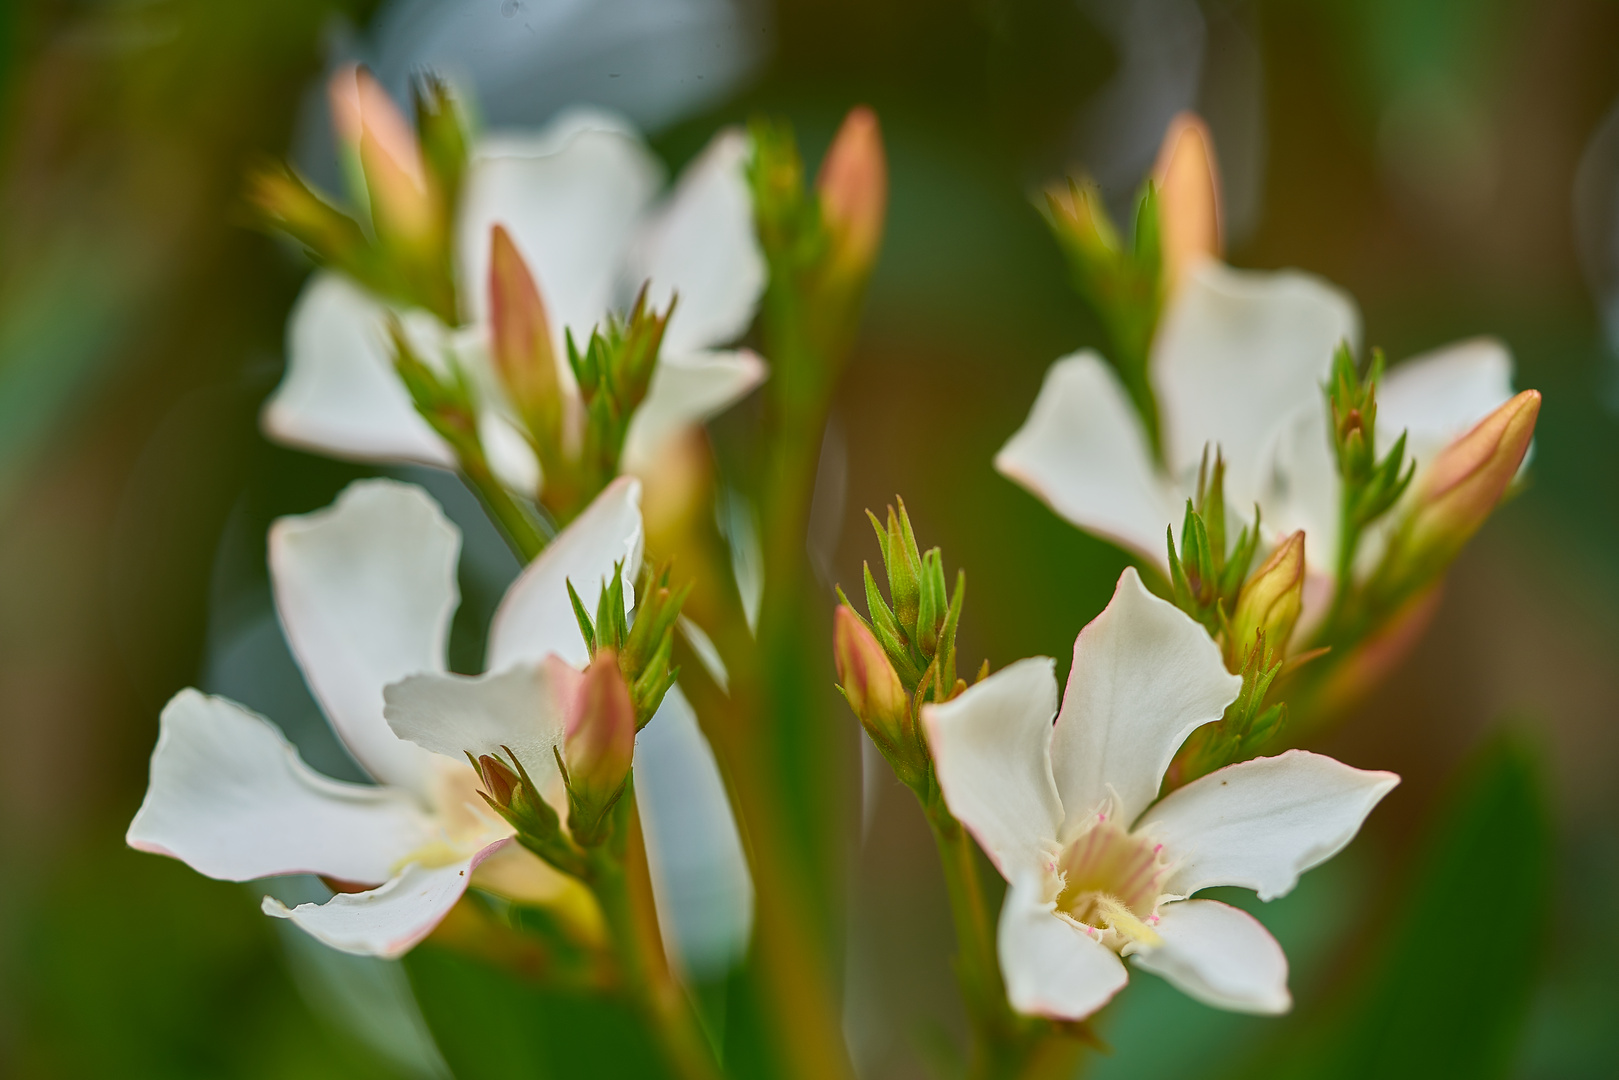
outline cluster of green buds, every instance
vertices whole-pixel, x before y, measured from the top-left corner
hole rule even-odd
[[[590,852],[615,838],[618,823],[614,813],[629,785],[636,733],[653,717],[679,672],[669,665],[675,625],[690,587],[670,588],[668,567],[644,568],[639,581],[637,610],[633,623],[626,618],[622,564],[617,565],[611,580],[603,584],[593,619],[570,582],[568,586],[577,620],[592,659],[582,675],[554,656],[549,662],[549,680],[560,700],[556,703],[565,719],[563,741],[552,751],[568,797],[567,829],[530,777],[526,764],[504,746],[505,756],[484,755],[471,761],[482,783],[482,799],[514,827],[520,843],[560,870],[584,878],[590,874]]]
[[[1231,762],[1252,756],[1274,736],[1286,719],[1286,704],[1267,700],[1273,685],[1284,671],[1310,657],[1289,658],[1288,646],[1302,609],[1305,574],[1305,536],[1301,530],[1286,537],[1250,575],[1249,571],[1260,542],[1258,506],[1252,524],[1243,526],[1229,546],[1224,498],[1224,461],[1217,449],[1211,469],[1206,452],[1199,473],[1196,497],[1188,500],[1178,552],[1172,528],[1168,536],[1171,600],[1205,627],[1220,647],[1228,670],[1242,677],[1242,690],[1218,723],[1199,730],[1185,745],[1171,772],[1172,783],[1183,783]]]
[[[769,268],[769,283],[764,300],[766,327],[774,328],[766,345],[773,364],[772,383],[786,402],[819,402],[836,375],[831,363],[845,354],[853,336],[860,298],[878,255],[887,204],[887,167],[877,117],[869,108],[857,107],[846,116],[825,156],[813,189],[806,187],[804,166],[793,132],[785,122],[757,119],[751,125],[752,152],[747,169],[758,237]]]
[[[965,572],[959,570],[953,591],[948,590],[939,548],[920,553],[902,499],[897,509],[889,507],[885,524],[868,511],[881,551],[892,605],[885,600],[868,563],[863,570],[869,622],[859,615],[839,588],[839,606],[835,614],[834,649],[840,687],[848,703],[901,780],[926,799],[931,775],[931,757],[918,721],[922,705],[947,701],[966,688],[957,675],[956,635],[965,593]]]
[[[568,588],[579,629],[592,655],[612,652],[629,689],[636,731],[648,723],[679,676],[680,667],[671,665],[674,636],[683,605],[692,588],[691,581],[677,588],[670,586],[670,563],[643,566],[636,588],[636,611],[633,621],[626,619],[622,563],[615,565],[613,577],[603,586],[593,619],[569,581]]]
[[[490,349],[495,369],[519,418],[524,436],[539,463],[544,483],[539,499],[557,522],[572,520],[617,473],[632,415],[646,397],[674,300],[661,313],[648,308],[644,285],[628,315],[609,314],[605,326],[597,327],[582,350],[568,331],[564,339],[574,386],[566,386],[555,352],[551,322],[537,283],[504,226],[492,227],[489,273]]]
[[[1227,619],[1235,609],[1259,542],[1260,511],[1256,504],[1252,526],[1243,526],[1233,544],[1228,547],[1227,518],[1224,488],[1225,462],[1217,448],[1212,467],[1205,447],[1194,498],[1187,499],[1178,552],[1172,527],[1167,530],[1167,552],[1173,601],[1217,638],[1225,633]]]
[[[1159,443],[1157,408],[1148,376],[1149,351],[1164,300],[1164,281],[1157,186],[1149,179],[1137,195],[1131,238],[1124,240],[1112,222],[1099,187],[1088,178],[1051,186],[1045,193],[1043,213],[1068,261],[1073,287],[1097,314],[1109,339],[1108,360],[1114,366],[1146,426],[1155,449]]]
[[[1383,352],[1374,348],[1368,370],[1362,377],[1348,344],[1343,342],[1336,351],[1326,392],[1332,421],[1333,446],[1341,484],[1339,582],[1345,586],[1351,579],[1357,542],[1365,529],[1395,506],[1411,482],[1416,463],[1406,461],[1404,431],[1381,459],[1376,456],[1376,392],[1386,364]]]
[[[318,263],[347,275],[374,292],[405,305],[424,308],[453,326],[459,319],[453,268],[452,225],[467,162],[467,141],[461,115],[445,82],[425,74],[413,86],[415,124],[409,124],[374,77],[362,66],[340,68],[329,84],[329,100],[356,213],[349,214],[312,189],[286,165],[260,169],[250,182],[248,198],[268,225],[303,244]]]

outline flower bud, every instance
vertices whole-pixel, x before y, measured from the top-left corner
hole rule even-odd
[[[380,233],[393,235],[411,242],[431,238],[436,226],[436,207],[428,186],[419,145],[408,123],[381,86],[364,67],[346,64],[335,73],[327,86],[335,129],[349,153],[357,157],[365,179],[373,217]]]
[[[547,311],[536,282],[504,225],[496,224],[492,227],[488,281],[491,334],[490,344],[495,367],[515,407],[536,439],[548,445],[559,443],[562,393]]]
[[[1259,635],[1263,632],[1266,648],[1282,654],[1300,616],[1305,579],[1305,533],[1298,531],[1287,537],[1251,575],[1240,592],[1227,632],[1227,666],[1240,666]]]
[[[1171,122],[1162,143],[1154,174],[1159,190],[1158,202],[1161,244],[1166,290],[1172,293],[1192,266],[1206,258],[1218,258],[1221,251],[1219,182],[1212,141],[1203,120],[1191,112],[1181,112]]]
[[[855,612],[846,605],[838,605],[834,622],[834,651],[839,682],[853,711],[882,747],[901,751],[911,744],[914,730],[910,712],[910,698],[882,647]]]
[[[574,705],[567,718],[563,754],[566,763],[569,793],[576,814],[570,817],[570,826],[581,807],[599,814],[609,807],[621,790],[631,769],[636,729],[635,712],[631,696],[613,649],[598,650],[580,683]]]
[[[817,182],[823,216],[833,238],[833,264],[837,273],[863,277],[874,263],[881,238],[886,208],[888,182],[886,160],[877,116],[868,106],[857,106],[847,114],[823,160]]]
[[[1100,190],[1094,182],[1087,180],[1048,187],[1045,193],[1052,226],[1059,239],[1072,256],[1083,260],[1093,270],[1109,263],[1119,255],[1120,239],[1105,206]]]
[[[1538,391],[1525,390],[1514,397],[1440,452],[1422,480],[1411,510],[1387,557],[1392,573],[1404,583],[1419,584],[1422,578],[1438,573],[1482,525],[1502,497],[1528,451],[1542,399]]]

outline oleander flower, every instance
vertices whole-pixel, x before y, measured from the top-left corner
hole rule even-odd
[[[560,387],[578,397],[563,340],[568,330],[581,350],[612,311],[624,312],[645,283],[649,303],[660,310],[678,293],[650,386],[628,432],[623,463],[628,472],[646,467],[669,436],[728,407],[764,379],[765,364],[749,350],[723,348],[748,330],[765,280],[744,172],[747,138],[737,129],[720,131],[661,201],[663,168],[626,120],[599,110],[574,108],[537,133],[492,134],[473,145],[454,223],[457,288],[465,325],[452,329],[424,310],[393,311],[413,348],[430,364],[452,355],[472,377],[480,398],[479,425],[492,466],[509,486],[531,493],[541,480],[533,454],[519,432],[516,409],[490,358],[490,267],[493,229],[502,226],[540,289]],[[453,469],[456,456],[419,414],[395,372],[387,327],[390,305],[342,275],[320,270],[308,282],[289,319],[287,375],[265,407],[262,426],[276,440],[323,454],[363,461],[408,461]],[[392,107],[378,91],[370,102],[374,111]],[[409,136],[402,118],[394,127]]]
[[[1266,537],[1272,543],[1299,529],[1306,530],[1313,599],[1330,592],[1338,554],[1340,486],[1323,388],[1339,343],[1359,340],[1358,314],[1350,297],[1316,277],[1295,271],[1244,271],[1205,258],[1187,271],[1183,286],[1173,295],[1152,343],[1148,372],[1162,420],[1162,459],[1155,459],[1146,431],[1121,382],[1102,356],[1088,348],[1056,362],[1048,372],[1028,418],[994,459],[998,470],[1025,487],[1071,523],[1166,567],[1166,527],[1179,526],[1206,451],[1218,448],[1226,463],[1225,492],[1230,509],[1245,521],[1259,505]],[[1376,436],[1381,456],[1403,432],[1421,484],[1423,472],[1443,450],[1513,396],[1511,355],[1499,341],[1479,337],[1392,366],[1378,388]],[[1381,550],[1375,533],[1360,554],[1370,560]]]
[[[1218,719],[1241,687],[1202,628],[1172,605],[1151,595],[1129,568],[1108,607],[1080,633],[1060,713],[1051,658],[1022,660],[978,683],[950,702],[924,708],[923,718],[946,803],[1010,883],[997,932],[1001,964],[1011,1004],[1021,1012],[1070,1019],[1084,1018],[1106,1003],[1128,981],[1123,956],[1201,1001],[1224,1009],[1273,1014],[1290,1008],[1286,957],[1262,924],[1240,909],[1194,895],[1218,884],[1254,889],[1263,901],[1287,894],[1301,874],[1345,848],[1375,804],[1399,781],[1392,773],[1359,771],[1322,755],[1295,750],[1226,767],[1158,799],[1161,780],[1176,751],[1195,728]]]
[[[290,920],[329,946],[357,954],[397,957],[430,933],[472,883],[518,900],[545,901],[570,884],[537,857],[511,842],[513,829],[477,797],[477,776],[464,759],[448,761],[396,736],[384,718],[384,687],[412,675],[446,672],[445,652],[454,608],[460,534],[422,489],[389,480],[354,482],[328,510],[277,520],[269,536],[270,569],[278,613],[294,656],[344,747],[377,783],[340,783],[312,771],[271,722],[232,702],[187,688],[164,709],[147,793],[126,838],[137,849],[176,857],[208,876],[237,882],[300,872],[322,875],[342,889],[327,902],[290,908],[266,896],[265,913]],[[569,700],[588,658],[565,583],[590,596],[617,562],[638,566],[642,542],[638,481],[616,480],[519,575],[499,605],[490,629],[486,676],[548,723],[540,742],[512,744],[545,765],[563,736]],[[679,778],[658,777],[658,755],[639,761],[653,783],[682,788],[710,809],[726,806],[706,789],[721,783],[711,757],[687,753],[677,737],[672,763]],[[543,797],[566,816],[565,792],[552,764]],[[678,847],[661,857],[665,879],[682,879]],[[716,829],[736,829],[725,811]]]

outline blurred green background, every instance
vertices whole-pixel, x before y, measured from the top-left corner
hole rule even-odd
[[[1290,949],[1297,1013],[1279,1022],[1218,1014],[1142,977],[1109,1010],[1088,1075],[1609,1077],[1619,1067],[1619,369],[1607,328],[1619,323],[1619,8],[1599,0],[778,0],[493,0],[375,4],[285,0],[12,0],[0,16],[0,1070],[25,1078],[592,1075],[591,1058],[546,1056],[556,1032],[613,1030],[429,948],[408,968],[342,964],[259,915],[254,892],[124,848],[163,701],[184,684],[227,686],[283,723],[319,768],[343,770],[266,619],[262,530],[274,515],[322,506],[359,470],[269,446],[256,430],[256,405],[279,378],[283,321],[307,267],[292,250],[244,227],[243,172],[273,154],[335,184],[318,85],[330,64],[363,57],[396,86],[424,63],[474,81],[489,124],[537,123],[572,100],[624,108],[677,167],[720,125],[764,110],[793,120],[813,161],[851,103],[878,108],[892,160],[890,232],[828,438],[809,555],[826,581],[852,581],[875,550],[858,510],[904,494],[922,539],[971,577],[962,648],[999,666],[1030,653],[1068,657],[1074,633],[1104,605],[1124,557],[1063,523],[989,467],[1055,357],[1101,340],[1029,198],[1043,181],[1084,167],[1122,204],[1150,164],[1168,117],[1191,106],[1211,119],[1224,173],[1232,262],[1309,268],[1356,294],[1371,342],[1397,359],[1472,333],[1501,335],[1545,399],[1529,490],[1501,512],[1459,562],[1433,628],[1403,666],[1322,749],[1405,777],[1347,854],[1259,913]],[[949,921],[925,825],[906,791],[872,772],[851,865],[847,1029],[864,1077],[923,1077],[961,1024],[949,972]],[[469,623],[485,617],[501,583],[464,569]]]

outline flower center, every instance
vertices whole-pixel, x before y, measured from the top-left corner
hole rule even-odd
[[[1156,908],[1166,867],[1161,855],[1161,846],[1132,835],[1100,813],[1093,825],[1066,845],[1055,867],[1063,882],[1056,901],[1057,911],[1088,929],[1104,943],[1118,949],[1131,942],[1154,946],[1162,942],[1152,927],[1157,921]]]

